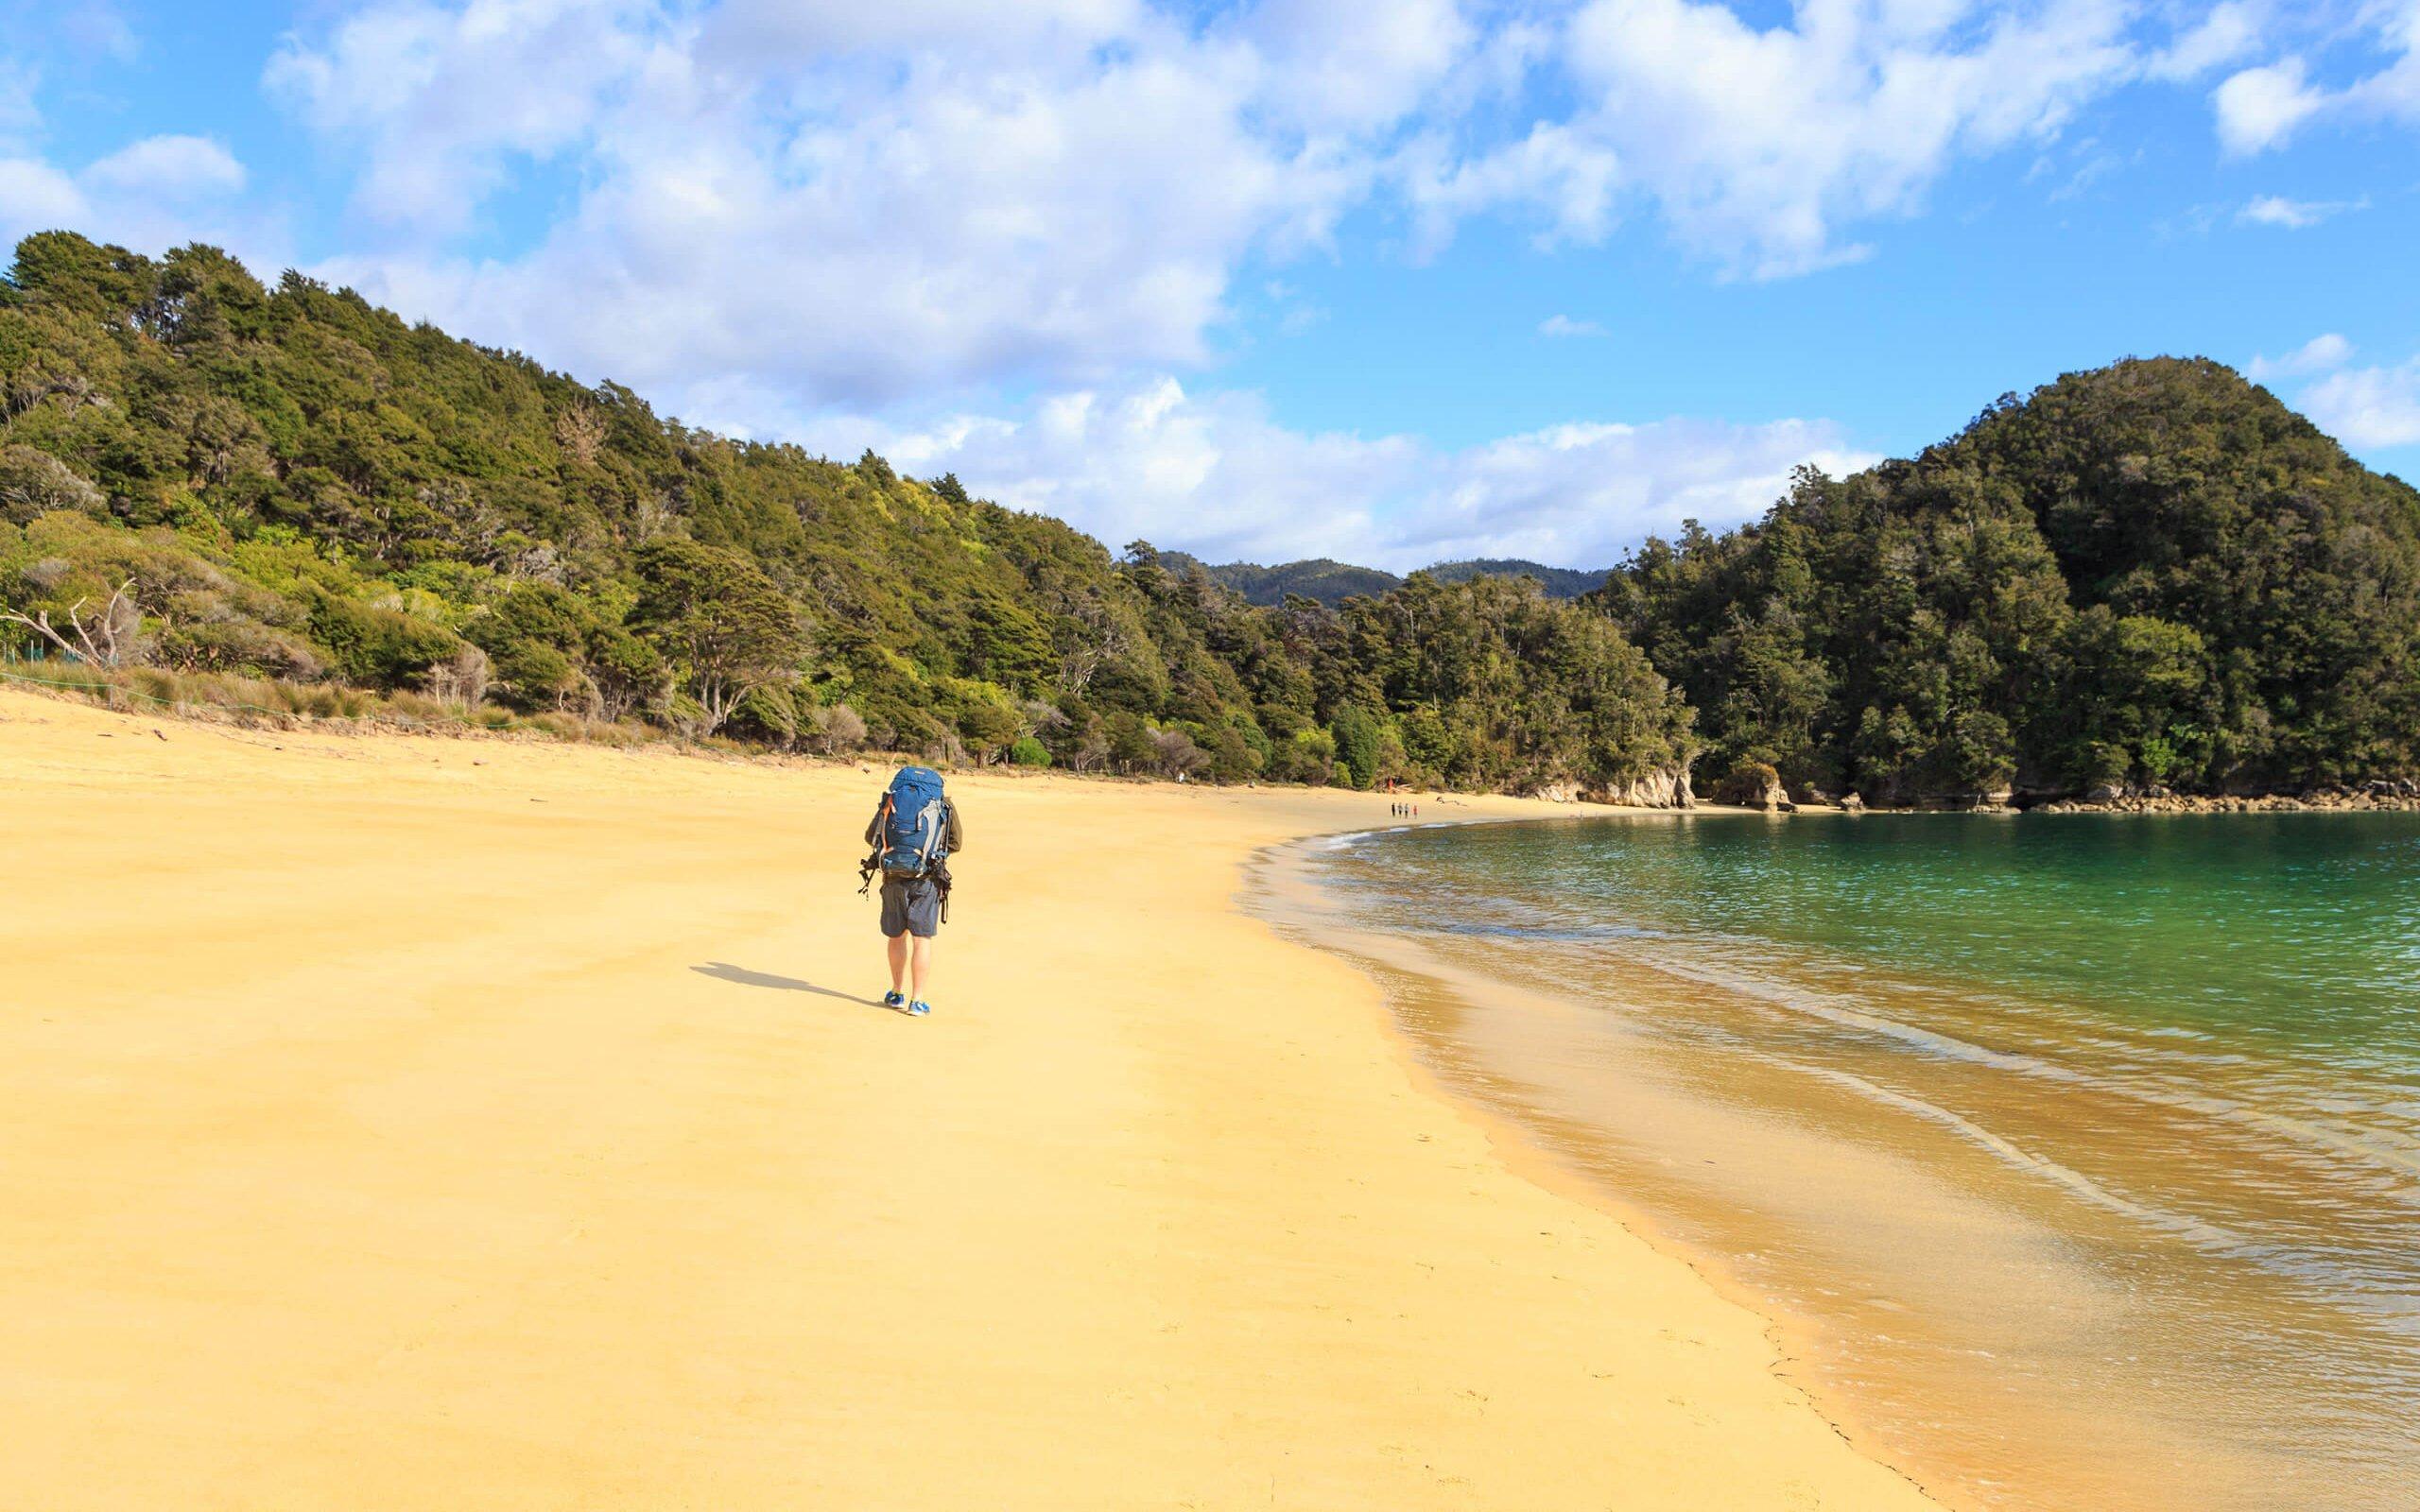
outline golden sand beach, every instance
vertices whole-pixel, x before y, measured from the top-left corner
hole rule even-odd
[[[1531,1183],[1495,1146],[1501,1132],[1428,1087],[1363,977],[1236,911],[1239,868],[1259,846],[1385,820],[1382,797],[954,777],[970,834],[928,1022],[882,1011],[879,940],[853,865],[881,773],[480,740],[292,734],[163,721],[0,692],[0,1505],[75,1509],[925,1508],[1858,1509],[1930,1505],[1900,1477],[1859,1455],[1780,1375],[1765,1324],[1600,1211]]]

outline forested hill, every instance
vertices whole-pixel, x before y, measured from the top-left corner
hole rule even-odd
[[[2420,774],[2420,492],[2368,470],[2268,392],[2211,361],[2155,359],[2068,375],[2023,399],[2003,398],[1951,441],[1842,480],[1806,472],[1761,523],[1730,534],[1650,542],[1598,598],[1698,710],[1702,780],[1754,782],[1773,768],[1790,788],[1854,789],[1879,802],[2101,790],[2272,791]]]
[[[291,272],[270,289],[217,250],[185,247],[157,261],[57,232],[25,240],[0,289],[0,658],[14,674],[101,673],[182,700],[293,703],[296,689],[424,714],[798,745],[1202,777],[1657,793],[1695,754],[1703,779],[1857,789],[1876,802],[2108,784],[2286,787],[2420,771],[2420,500],[2402,483],[2368,472],[2271,396],[2207,362],[2137,361],[2061,380],[1918,457],[1836,481],[1810,472],[1755,526],[1650,544],[1599,591],[1568,601],[1516,576],[1422,574],[1332,608],[1299,598],[1267,608],[1142,541],[1115,553],[1061,523],[970,498],[954,478],[907,480],[871,453],[849,464],[683,427],[615,384],[593,387],[401,318]]]
[[[56,232],[25,240],[0,290],[0,607],[64,628],[76,605],[103,624],[102,657],[202,700],[235,678],[268,679],[248,701],[296,686],[369,689],[396,706],[609,722],[820,749],[879,748],[1119,771],[1368,784],[1393,774],[1489,788],[1561,784],[1604,791],[1683,769],[1689,713],[1607,616],[1500,578],[1449,586],[1424,578],[1341,609],[1263,609],[1138,541],[1118,555],[1063,524],[968,497],[954,478],[910,481],[870,454],[849,464],[683,427],[614,384],[590,388],[518,355],[480,349],[290,272],[269,289],[220,251],[190,246],[157,261]],[[65,655],[25,624],[0,621],[0,653]],[[97,611],[130,578],[131,602]]]
[[[1387,572],[1320,558],[1270,566],[1246,562],[1209,564],[1184,553],[1166,552],[1161,559],[1181,571],[1198,564],[1213,580],[1240,593],[1250,603],[1264,607],[1279,607],[1289,593],[1334,608],[1352,596],[1379,596],[1402,585],[1404,579]],[[1458,583],[1480,576],[1536,579],[1547,598],[1572,598],[1595,591],[1604,584],[1609,571],[1559,568],[1523,559],[1482,558],[1438,563],[1422,570],[1441,582]]]
[[[1561,568],[1520,558],[1477,558],[1439,563],[1424,570],[1443,582],[1458,582],[1483,576],[1535,578],[1547,597],[1574,598],[1599,590],[1606,581],[1612,570]]]
[[[1215,582],[1236,593],[1252,605],[1268,608],[1280,607],[1288,595],[1299,596],[1334,609],[1352,596],[1378,597],[1401,586],[1403,579],[1393,574],[1321,558],[1270,566],[1248,562],[1204,563],[1185,552],[1164,552],[1162,560],[1174,571],[1199,570]]]

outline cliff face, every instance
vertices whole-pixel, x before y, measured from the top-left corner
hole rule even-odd
[[[1541,786],[1533,795],[1556,802],[1584,801],[1659,809],[1691,809],[1698,804],[1686,764],[1652,771],[1634,779],[1592,787],[1564,781]]]
[[[1697,806],[1689,772],[1685,765],[1654,772],[1624,783],[1615,784],[1593,796],[1600,801],[1653,808],[1688,809]]]

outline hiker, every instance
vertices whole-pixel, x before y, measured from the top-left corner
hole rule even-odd
[[[962,847],[962,828],[954,804],[944,796],[942,777],[931,768],[908,765],[895,773],[865,832],[866,842],[873,850],[861,865],[861,895],[877,871],[881,877],[881,930],[886,937],[892,986],[883,998],[884,1005],[922,1018],[931,1011],[925,995],[929,973],[933,936],[946,917],[951,880],[947,859]]]

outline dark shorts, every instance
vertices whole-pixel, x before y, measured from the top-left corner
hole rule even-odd
[[[931,878],[908,878],[885,875],[881,890],[881,932],[887,936],[895,937],[905,933],[930,939],[938,930],[941,895],[937,882]]]

